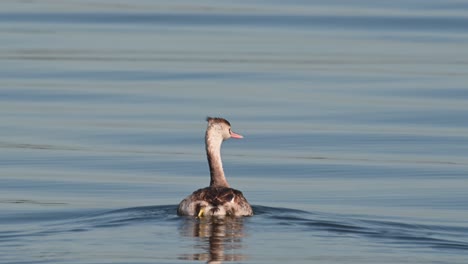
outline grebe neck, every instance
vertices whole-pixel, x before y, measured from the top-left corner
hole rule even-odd
[[[225,177],[225,176],[222,164],[221,153],[221,146],[223,141],[222,137],[219,137],[210,133],[209,129],[206,134],[205,141],[207,157],[209,165],[210,171],[210,176],[211,178],[210,183],[210,187],[229,187],[229,185]]]

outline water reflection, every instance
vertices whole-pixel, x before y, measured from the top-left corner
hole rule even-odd
[[[184,254],[180,256],[181,259],[188,260],[200,260],[205,261],[208,263],[220,263],[224,261],[239,261],[246,260],[246,257],[239,252],[242,247],[242,237],[245,236],[243,228],[243,218],[234,218],[228,217],[218,218],[212,217],[214,218],[204,218],[200,219],[194,218],[186,218],[181,227],[180,230],[182,236],[195,238],[194,250],[200,251],[192,254]]]

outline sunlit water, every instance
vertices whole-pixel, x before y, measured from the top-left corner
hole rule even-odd
[[[468,140],[468,3],[458,1],[145,1],[3,1],[0,16],[0,263],[177,263],[217,261],[259,263],[466,263],[468,258]],[[255,216],[241,219],[193,219],[175,215],[179,200],[209,182],[203,142],[206,115],[226,117],[245,139],[225,141],[222,160],[231,186],[240,189],[254,206]]]

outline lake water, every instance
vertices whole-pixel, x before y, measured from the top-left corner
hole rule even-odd
[[[1,2],[0,23],[0,263],[192,263],[206,262],[263,263],[468,263],[468,1],[436,1],[343,1],[121,1],[31,1],[9,0]],[[177,217],[176,208],[181,199],[210,181],[204,149],[205,116],[225,116],[244,140],[227,140],[223,146],[223,162],[231,186],[241,190],[254,207],[255,216],[241,219],[200,219]]]

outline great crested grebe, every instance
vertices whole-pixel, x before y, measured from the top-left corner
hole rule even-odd
[[[221,146],[223,141],[232,138],[242,139],[244,137],[231,131],[231,124],[225,119],[217,117],[207,117],[208,124],[205,137],[205,143],[211,178],[209,187],[204,188],[197,190],[180,202],[178,209],[178,214],[183,215],[203,217],[204,216],[250,216],[254,214],[251,206],[243,195],[241,191],[231,188],[226,179],[222,165],[221,154]]]

